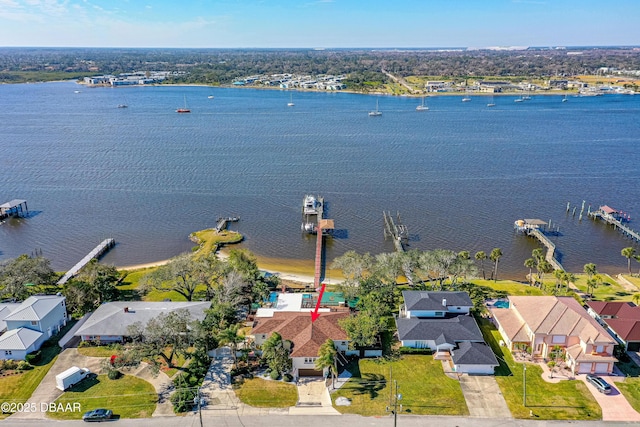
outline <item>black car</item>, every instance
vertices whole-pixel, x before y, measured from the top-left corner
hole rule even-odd
[[[587,381],[588,381],[600,392],[606,394],[610,394],[612,390],[611,386],[605,380],[598,376],[590,374],[587,374],[586,377]]]
[[[96,409],[85,413],[82,418],[85,422],[99,421],[103,421],[111,419],[113,415],[112,411],[108,409]]]

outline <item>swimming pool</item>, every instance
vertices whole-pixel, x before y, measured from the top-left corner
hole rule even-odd
[[[509,308],[509,301],[503,300],[498,300],[491,304],[495,307],[500,308]]]
[[[273,291],[269,294],[268,302],[272,303],[276,303],[278,298],[278,293]]]

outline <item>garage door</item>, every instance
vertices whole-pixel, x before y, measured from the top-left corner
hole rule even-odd
[[[582,362],[584,363],[580,363],[578,369],[578,373],[590,373],[592,368],[592,363],[586,363]]]
[[[595,366],[595,372],[598,373],[608,373],[609,371],[609,364],[607,363],[596,363]]]
[[[631,342],[629,343],[628,344],[628,351],[633,351],[637,352],[640,351],[640,342]]]
[[[318,370],[310,369],[299,369],[298,374],[299,372],[299,376],[306,376],[304,377],[313,376],[323,376],[323,375],[322,371]]]

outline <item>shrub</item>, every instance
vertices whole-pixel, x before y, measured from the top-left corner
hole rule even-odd
[[[107,374],[109,379],[111,380],[115,380],[119,379],[122,375],[122,374],[119,370],[115,369],[110,369]]]
[[[404,347],[400,347],[398,351],[402,354],[420,354],[429,355],[433,354],[433,350],[426,348],[418,348]]]
[[[32,365],[40,361],[41,359],[41,355],[42,355],[40,350],[33,352],[26,355],[25,359],[28,363]]]
[[[272,380],[278,380],[280,377],[280,373],[276,370],[272,370],[269,375]]]
[[[192,388],[179,388],[172,394],[170,399],[173,405],[175,413],[180,413],[185,412],[191,410],[194,404],[194,399],[196,396],[197,390]]]
[[[291,374],[287,373],[283,375],[283,381],[288,382],[294,381],[293,380],[293,376]]]
[[[17,365],[17,370],[21,371],[30,370],[34,368],[29,362],[25,361],[19,361]]]

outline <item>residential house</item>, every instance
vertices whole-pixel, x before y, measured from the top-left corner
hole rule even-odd
[[[283,339],[291,341],[292,345],[290,356],[292,360],[292,373],[294,377],[307,376],[319,376],[324,374],[315,368],[315,364],[320,346],[329,339],[333,340],[335,347],[341,354],[345,354],[348,350],[349,341],[346,332],[339,326],[339,321],[349,316],[349,312],[336,312],[322,313],[313,323],[309,312],[283,312],[274,312],[272,317],[256,317],[251,334],[254,338],[256,345],[260,346],[275,332],[279,333]]]
[[[188,310],[192,320],[203,321],[206,315],[205,311],[211,307],[211,302],[158,302],[130,301],[124,302],[118,301],[103,304],[90,315],[74,335],[80,337],[82,341],[93,341],[104,343],[124,342],[129,337],[129,326],[139,322],[143,327],[152,319],[162,314],[167,314],[182,309]]]
[[[624,347],[626,351],[640,352],[640,307],[630,302],[613,302],[587,301],[588,313],[597,320],[612,333],[613,337]]]
[[[545,359],[552,357],[550,353],[559,350],[563,351],[566,364],[575,373],[598,373],[607,374],[612,372],[614,363],[618,360],[612,355],[616,342],[606,330],[572,297],[538,296],[510,296],[508,308],[491,307],[490,311],[507,346],[512,350],[520,348],[529,350],[535,359]]]
[[[41,296],[32,296],[16,306],[10,307],[11,311],[3,320],[7,331],[0,336],[0,359],[24,360],[29,353],[39,350],[42,344],[66,325],[67,320],[66,301],[65,297],[54,295],[43,295]]]
[[[7,325],[4,319],[12,313],[21,303],[0,303],[0,335],[7,330]]]
[[[435,358],[449,360],[454,371],[462,373],[487,374],[493,374],[494,370],[498,365],[497,360],[490,347],[485,344],[482,334],[474,318],[469,314],[473,304],[466,292],[445,292],[403,291],[404,304],[400,307],[399,315],[396,319],[396,325],[399,339],[403,347],[422,348],[428,348],[436,352]]]

